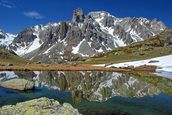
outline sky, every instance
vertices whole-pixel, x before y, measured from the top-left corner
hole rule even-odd
[[[97,11],[105,11],[116,17],[120,18],[129,17],[137,17],[135,18],[144,17],[151,20],[155,19],[156,17],[158,21],[162,21],[168,27],[172,27],[172,0],[119,0],[0,0],[0,29],[4,30],[6,32],[15,34],[19,33],[22,29],[28,28],[34,25],[38,25],[41,24],[45,25],[50,22],[69,21],[72,19],[72,15],[74,10],[78,8],[82,9],[85,15],[86,15],[90,12]]]

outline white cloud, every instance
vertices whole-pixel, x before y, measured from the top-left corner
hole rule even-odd
[[[23,12],[24,15],[31,18],[40,19],[44,18],[44,16],[43,16],[37,12],[35,11],[31,11],[27,12]]]
[[[0,6],[2,6],[8,8],[15,8],[15,5],[14,4],[10,2],[5,0],[1,0],[0,2]]]

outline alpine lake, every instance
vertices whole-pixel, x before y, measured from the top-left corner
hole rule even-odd
[[[19,78],[29,80],[35,82],[35,87],[34,91],[20,92],[13,91],[0,87],[0,107],[6,105],[16,104],[16,103],[34,99],[42,97],[47,97],[59,101],[61,104],[65,102],[70,103],[73,107],[78,109],[81,114],[86,115],[172,115],[172,79],[167,77],[163,77],[153,74],[154,73],[142,72],[119,73],[113,72],[91,71],[53,71],[55,72],[35,71],[28,72],[20,71],[0,71],[0,83],[10,79]]]

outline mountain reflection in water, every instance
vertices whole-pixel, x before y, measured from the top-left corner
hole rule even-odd
[[[16,104],[16,103],[41,97],[45,97],[52,98],[57,100],[61,103],[67,102],[72,104],[76,108],[84,115],[111,115],[115,114],[122,115],[126,115],[130,114],[135,115],[155,115],[167,115],[172,114],[171,110],[172,106],[172,80],[168,78],[160,77],[149,73],[133,72],[127,73],[105,72],[99,72],[101,71],[93,72],[89,71],[83,72],[74,71],[68,72],[49,72],[36,71],[32,72],[0,72],[0,82],[6,81],[6,80],[14,78],[21,78],[33,81],[36,87],[34,92],[31,92],[30,94],[18,92],[14,92],[0,87],[0,106],[11,104]]]

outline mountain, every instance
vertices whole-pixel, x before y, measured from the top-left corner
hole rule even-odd
[[[166,56],[167,55],[171,55],[172,53],[172,28],[168,28],[158,34],[157,35],[143,41],[133,43],[127,46],[123,47],[119,47],[113,50],[103,53],[98,54],[85,60],[82,61],[85,63],[114,63],[125,62],[148,59],[156,57]]]
[[[19,34],[14,39],[10,47],[15,53],[30,60],[37,61],[37,60],[48,63],[63,63],[64,61],[75,60],[79,59],[81,57],[85,57],[92,56],[96,54],[110,50],[120,46],[125,46],[135,42],[141,41],[150,37],[154,36],[165,29],[167,27],[161,21],[157,21],[157,19],[151,20],[144,18],[129,18],[131,17],[123,18],[118,18],[104,11],[96,12],[91,12],[84,16],[82,9],[77,9],[73,12],[73,16],[71,21],[57,22],[53,23],[49,23],[45,26],[41,25],[32,26],[32,27],[21,30]]]
[[[8,46],[12,43],[14,39],[17,35],[12,34],[4,32],[4,31],[0,29],[0,48],[9,49],[9,47]]]

